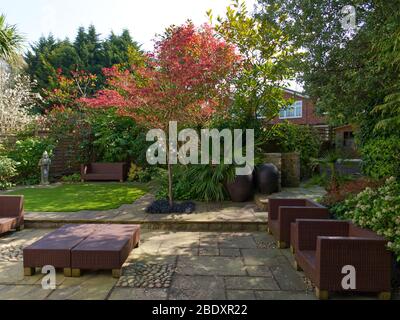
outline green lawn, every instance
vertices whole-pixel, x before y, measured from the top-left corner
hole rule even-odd
[[[56,186],[44,187],[29,187],[10,192],[7,194],[24,195],[25,199],[24,203],[26,211],[39,212],[74,212],[82,210],[105,210],[118,208],[123,204],[130,204],[142,196],[147,192],[145,187],[130,184],[116,183],[80,183],[76,184],[68,184]]]

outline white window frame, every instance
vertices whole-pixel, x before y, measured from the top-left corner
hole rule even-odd
[[[279,114],[279,119],[293,119],[302,118],[303,116],[303,102],[302,100],[298,100],[292,105],[281,110]]]

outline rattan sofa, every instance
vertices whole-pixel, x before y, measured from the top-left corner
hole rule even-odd
[[[386,247],[387,241],[373,232],[356,226],[352,223],[347,221],[329,220],[298,219],[291,227],[295,249],[295,269],[304,271],[306,275],[316,286],[316,294],[319,299],[328,299],[330,292],[369,292],[378,293],[379,299],[390,299],[391,293],[391,266],[392,262],[391,255]],[[346,266],[351,266],[355,268],[355,288],[344,288],[342,282],[345,275],[342,270]]]
[[[330,215],[327,208],[311,200],[305,199],[287,199],[273,198],[268,200],[269,209],[268,214],[268,231],[273,234],[277,241],[278,248],[286,248],[290,243],[290,224],[300,218],[311,219],[329,219]]]
[[[24,227],[24,200],[23,196],[16,196],[0,195],[0,234],[6,233],[12,230],[22,230]]]
[[[81,165],[81,178],[82,182],[87,181],[118,181],[122,182],[126,180],[127,174],[127,167],[126,163],[89,163],[91,164]]]

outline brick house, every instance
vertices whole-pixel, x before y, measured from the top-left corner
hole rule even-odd
[[[281,110],[279,116],[272,120],[271,123],[274,124],[280,123],[286,121],[296,124],[301,125],[309,125],[315,127],[319,132],[321,136],[322,140],[326,142],[331,141],[331,130],[329,126],[325,117],[317,115],[316,111],[315,102],[308,96],[296,91],[288,89],[284,89],[284,97],[289,100],[290,99],[294,99],[294,104],[290,107]]]

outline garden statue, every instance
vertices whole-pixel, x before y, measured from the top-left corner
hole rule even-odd
[[[51,159],[50,159],[48,154],[47,151],[44,151],[44,152],[41,159],[39,161],[39,165],[41,169],[41,185],[48,185],[49,183],[49,168],[51,163]]]

